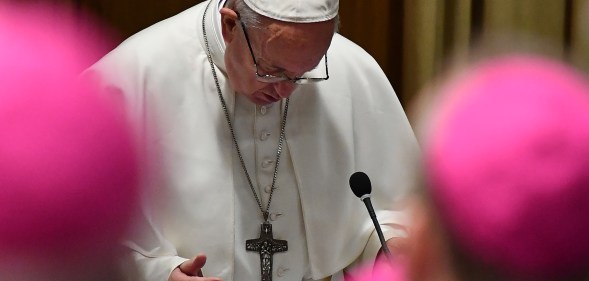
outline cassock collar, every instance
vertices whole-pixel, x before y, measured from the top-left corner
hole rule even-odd
[[[231,112],[233,112],[233,109],[235,101],[235,94],[229,83],[226,83],[227,77],[226,68],[224,60],[224,56],[226,48],[222,34],[221,25],[221,15],[219,11],[223,6],[227,0],[209,0],[210,3],[202,3],[209,9],[208,11],[202,10],[198,17],[199,33],[200,33],[199,40],[204,51],[207,52],[203,34],[202,33],[202,19],[204,13],[206,12],[205,23],[205,28],[212,58],[217,70],[217,76],[219,80],[222,94]],[[210,82],[212,87],[216,87],[212,78]],[[207,61],[207,68],[209,67]],[[213,92],[217,92],[214,89]]]
[[[209,11],[206,12],[205,25],[206,32],[209,45],[214,64],[224,73],[226,73],[226,70],[224,61],[225,45],[224,40],[222,35],[221,24],[221,15],[219,11],[223,6],[226,0],[210,0],[210,6],[208,7]],[[203,44],[204,47],[204,41]]]

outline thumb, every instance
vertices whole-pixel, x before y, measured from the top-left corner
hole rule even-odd
[[[197,255],[197,256],[190,260],[186,261],[179,266],[179,269],[185,274],[191,276],[198,276],[202,277],[203,276],[201,268],[205,265],[206,261],[206,255],[202,254]]]

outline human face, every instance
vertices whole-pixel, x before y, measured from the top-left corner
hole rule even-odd
[[[276,76],[299,77],[316,67],[322,60],[332,40],[335,21],[329,21],[317,23],[288,23],[269,19],[265,19],[265,29],[251,28],[247,30],[251,46],[251,50],[257,63],[257,71],[261,74],[268,74]],[[223,34],[226,45],[225,62],[230,84],[238,94],[242,94],[256,104],[263,105],[275,102],[290,96],[296,88],[295,84],[289,80],[272,83],[259,82],[256,73],[256,66],[252,60],[252,55],[248,46],[242,25],[238,20],[237,16],[227,11],[223,12],[225,8],[221,10],[223,27]]]
[[[241,20],[241,26],[244,33],[247,44],[251,54],[252,60],[255,66],[256,70],[256,77],[258,81],[268,83],[275,83],[285,81],[287,80],[293,83],[298,84],[307,84],[321,82],[329,79],[328,72],[327,55],[326,53],[323,59],[325,74],[323,77],[315,77],[311,76],[301,77],[289,77],[282,73],[277,74],[279,75],[267,74],[267,72],[260,71],[257,61],[259,61],[255,57],[253,50],[249,41],[249,37],[247,33],[245,24]]]

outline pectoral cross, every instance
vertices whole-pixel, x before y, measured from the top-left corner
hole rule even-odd
[[[260,256],[261,270],[261,281],[272,281],[272,257],[274,253],[287,251],[288,249],[287,240],[279,240],[273,239],[272,230],[272,226],[269,222],[264,222],[261,226],[261,231],[260,238],[246,240],[246,251],[255,251],[259,252]]]

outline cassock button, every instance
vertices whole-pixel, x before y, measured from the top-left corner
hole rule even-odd
[[[266,114],[268,109],[267,106],[261,106],[260,108],[260,112],[263,116],[264,115]]]
[[[269,137],[272,134],[269,132],[264,130],[264,132],[263,130],[260,134],[260,140],[262,141],[266,141]]]
[[[270,193],[272,190],[272,189],[271,185],[266,185],[268,186],[265,186],[264,190],[266,193]]]
[[[262,163],[262,168],[267,168],[271,166],[274,162],[274,160],[264,160]]]
[[[270,220],[275,221],[283,214],[281,213],[271,213],[270,216]]]

